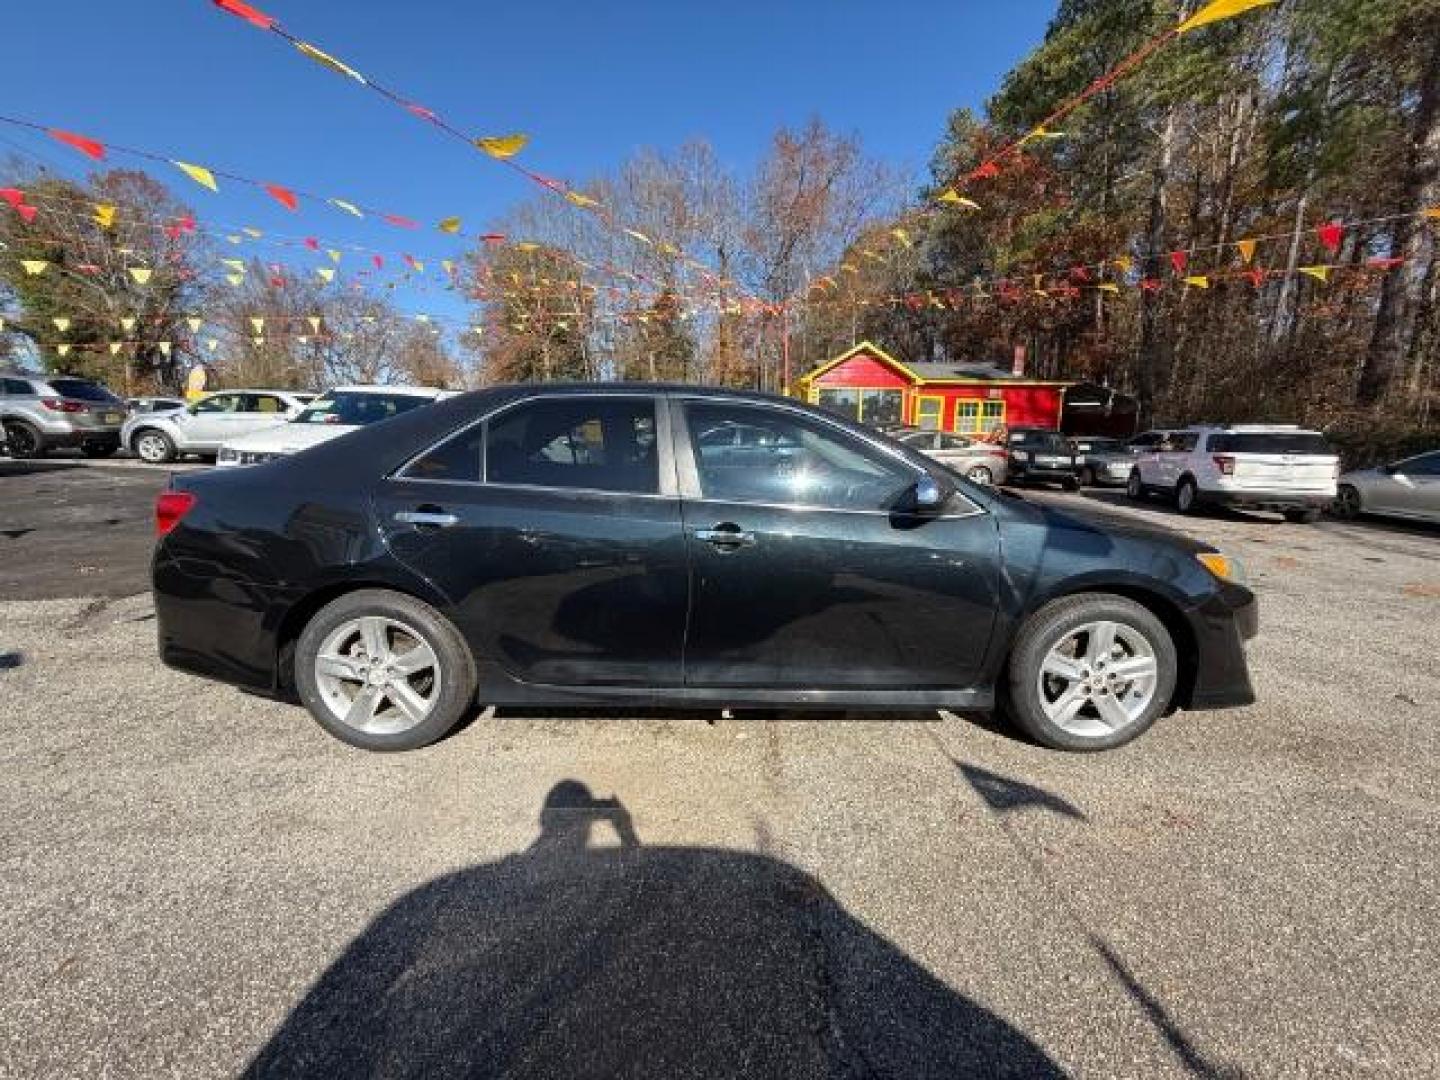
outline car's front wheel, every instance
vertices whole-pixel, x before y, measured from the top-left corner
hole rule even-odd
[[[173,460],[177,454],[174,442],[165,433],[155,429],[144,429],[133,438],[132,447],[139,458],[150,464],[165,464]]]
[[[1362,500],[1358,489],[1349,484],[1343,484],[1338,487],[1332,511],[1336,517],[1346,520],[1353,520],[1359,517],[1363,510]]]
[[[1142,734],[1168,707],[1177,681],[1176,647],[1162,622],[1148,608],[1119,595],[1094,593],[1061,598],[1040,609],[1024,624],[1011,650],[1005,708],[1016,725],[1045,747],[1076,751],[1094,751],[1118,747]]]
[[[453,624],[428,604],[404,594],[385,590],[366,589],[343,595],[320,610],[302,631],[294,656],[295,684],[302,702],[321,726],[346,743],[369,750],[390,751],[417,749],[440,739],[456,725],[473,703],[476,685],[475,663],[470,649]]]
[[[975,465],[966,470],[966,477],[973,482],[978,484],[987,486],[993,484],[993,475],[991,471],[988,467],[981,465]]]
[[[1144,499],[1146,492],[1138,469],[1131,471],[1128,479],[1126,489],[1127,495],[1131,500],[1139,501]]]
[[[1175,504],[1178,511],[1182,514],[1191,514],[1197,509],[1198,489],[1194,481],[1189,476],[1181,479],[1176,489],[1175,496]]]

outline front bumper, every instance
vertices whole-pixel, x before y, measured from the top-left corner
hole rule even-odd
[[[1195,665],[1190,684],[1178,703],[1186,708],[1196,710],[1236,707],[1253,704],[1256,698],[1249,674],[1244,643],[1255,636],[1259,631],[1258,601],[1254,593],[1242,586],[1226,584],[1213,596],[1189,614],[1190,629],[1195,639]]]
[[[1280,510],[1295,509],[1324,509],[1333,504],[1335,492],[1307,492],[1287,490],[1210,489],[1197,492],[1197,502],[1204,504],[1246,509]]]

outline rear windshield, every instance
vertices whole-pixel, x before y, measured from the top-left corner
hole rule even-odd
[[[291,422],[301,424],[336,424],[361,426],[389,418],[429,402],[430,398],[410,394],[363,392],[337,392],[314,399],[311,404]]]
[[[71,399],[96,402],[120,402],[118,398],[103,387],[87,380],[70,378],[57,378],[48,380],[48,385],[57,393],[63,397]]]
[[[1298,454],[1307,455],[1333,455],[1334,451],[1329,446],[1321,434],[1309,432],[1279,432],[1275,433],[1236,433],[1212,435],[1208,441],[1208,450],[1219,453]]]

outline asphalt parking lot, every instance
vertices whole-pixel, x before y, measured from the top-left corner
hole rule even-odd
[[[161,668],[146,587],[151,501],[165,474],[139,467],[0,462],[0,956],[0,1076],[440,1075],[591,1076],[1440,1076],[1440,673],[1440,530],[1375,523],[1291,525],[1263,515],[1180,516],[1108,493],[1033,495],[1087,512],[1160,519],[1245,559],[1262,600],[1262,633],[1250,649],[1259,704],[1239,711],[1175,715],[1123,750],[1083,757],[1046,752],[973,718],[864,715],[727,720],[711,714],[617,716],[484,714],[453,737],[408,756],[365,755],[326,737],[302,711]]]

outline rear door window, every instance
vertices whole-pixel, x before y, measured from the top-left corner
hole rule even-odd
[[[1329,447],[1322,435],[1312,432],[1232,433],[1210,435],[1207,448],[1213,453],[1238,453],[1294,455],[1331,455],[1335,452]]]
[[[0,386],[0,391],[9,396],[33,396],[34,392],[29,382],[25,380],[6,378]]]
[[[586,397],[537,399],[513,407],[488,421],[484,444],[484,478],[489,483],[649,494],[660,491],[655,401],[651,398],[631,398],[596,395]]]
[[[49,379],[49,386],[60,396],[74,400],[107,403],[117,403],[121,400],[101,386],[88,380],[68,378]]]

